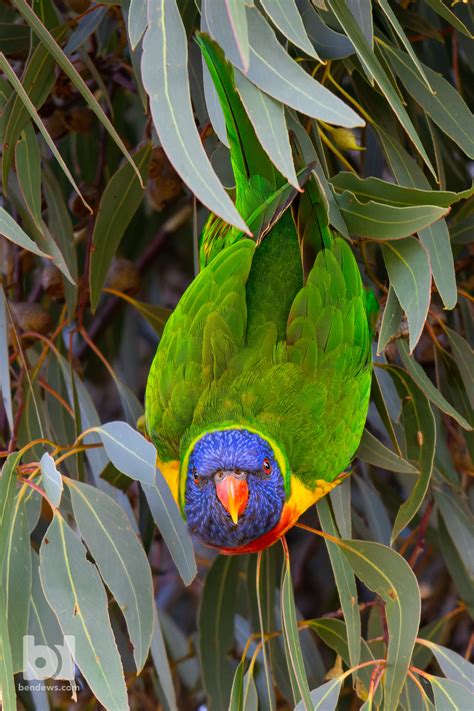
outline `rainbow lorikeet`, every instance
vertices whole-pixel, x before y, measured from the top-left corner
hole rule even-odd
[[[260,145],[235,88],[233,71],[216,44],[203,34],[198,39],[218,94],[224,114],[236,186],[235,203],[253,233],[253,240],[212,215],[204,229],[200,244],[201,270],[182,297],[166,325],[151,368],[146,389],[146,427],[158,451],[159,465],[192,532],[203,542],[226,553],[254,552],[274,543],[295,523],[302,513],[335,486],[357,450],[367,414],[371,380],[371,354],[370,303],[351,249],[342,238],[334,237],[316,212],[314,227],[320,249],[304,284],[299,236],[288,204],[296,192],[277,172]]]

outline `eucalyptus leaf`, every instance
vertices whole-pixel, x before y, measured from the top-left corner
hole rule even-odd
[[[95,696],[107,709],[122,710],[129,708],[122,665],[110,623],[106,593],[96,567],[86,559],[86,548],[57,511],[40,546],[40,576],[46,599],[56,614],[63,634],[73,636],[75,641],[74,660]]]
[[[57,469],[53,458],[49,453],[45,452],[40,461],[40,465],[42,477],[42,482],[46,495],[54,507],[58,507],[59,506],[63,490],[63,483],[61,475]]]
[[[184,27],[175,0],[159,0],[159,2],[148,4],[148,25],[143,42],[143,52],[141,65],[143,84],[150,98],[150,107],[154,123],[162,145],[173,165],[182,178],[192,189],[198,199],[229,223],[246,232],[246,226],[229,197],[225,192],[206,155],[196,128],[191,103],[187,70],[187,41]],[[173,96],[170,95],[169,85],[173,85]]]

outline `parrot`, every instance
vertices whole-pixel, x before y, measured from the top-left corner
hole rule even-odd
[[[279,541],[308,508],[340,483],[359,446],[367,414],[371,387],[373,294],[363,284],[359,268],[348,241],[332,232],[320,203],[315,199],[311,228],[317,253],[312,267],[304,277],[301,243],[290,203],[300,192],[279,173],[259,142],[236,87],[234,72],[217,43],[201,32],[196,38],[212,78],[224,117],[235,184],[233,198],[252,235],[246,234],[211,213],[201,235],[199,246],[200,269],[166,323],[147,379],[145,398],[145,427],[157,450],[157,466],[166,479],[187,526],[200,542],[228,555],[257,552]]]

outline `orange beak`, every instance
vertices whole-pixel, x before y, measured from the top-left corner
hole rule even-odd
[[[216,483],[216,490],[217,496],[226,511],[229,513],[234,524],[237,524],[239,518],[246,508],[248,500],[248,485],[246,480],[241,478],[237,478],[231,474],[227,474],[225,477]]]

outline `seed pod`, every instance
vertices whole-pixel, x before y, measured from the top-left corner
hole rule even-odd
[[[134,263],[127,259],[120,257],[114,257],[106,278],[105,285],[108,288],[123,292],[134,292],[138,291],[140,284],[140,277],[137,269]]]
[[[54,264],[47,260],[44,264],[41,276],[41,285],[46,293],[55,300],[62,301],[64,298],[64,283],[60,272]]]
[[[180,178],[172,166],[162,148],[154,148],[150,166],[150,178],[148,182],[147,191],[146,195],[149,203],[154,210],[161,212],[166,207],[176,201],[183,191],[183,185]]]
[[[23,332],[32,331],[42,334],[47,334],[52,330],[54,325],[51,317],[44,307],[39,304],[24,302],[10,302],[10,306],[13,318],[17,327]]]

